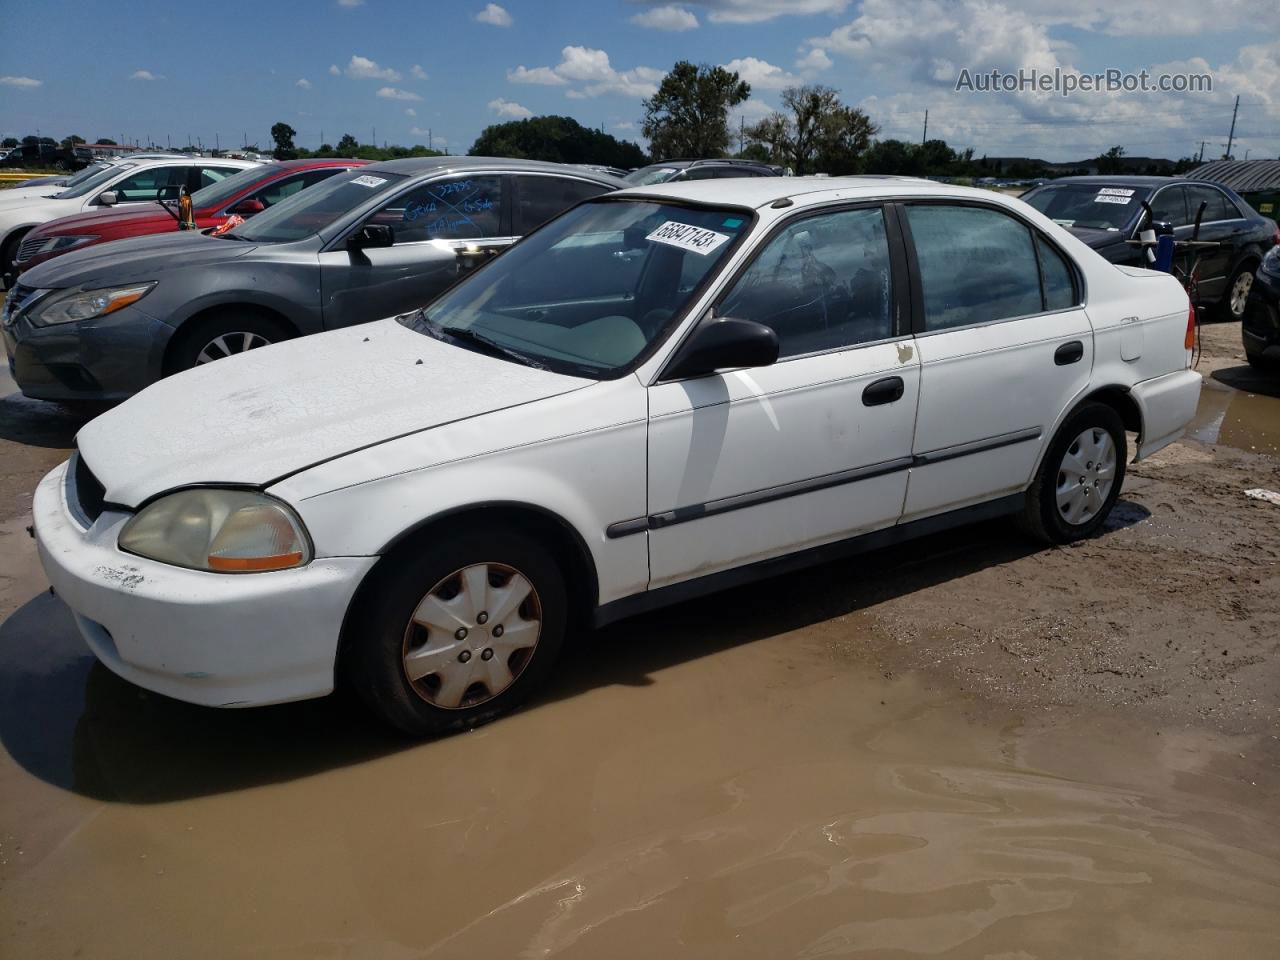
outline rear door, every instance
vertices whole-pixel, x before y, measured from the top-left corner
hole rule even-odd
[[[351,254],[342,242],[320,254],[324,324],[330,329],[404,313],[426,304],[481,260],[483,250],[500,250],[514,241],[511,229],[510,182],[504,174],[452,175],[416,185],[394,197],[353,229],[377,223],[393,229],[394,246]]]
[[[511,178],[514,190],[514,235],[525,236],[544,223],[580,202],[611,191],[610,187],[593,181],[550,174],[521,174]]]
[[[1093,357],[1093,332],[1081,302],[1080,283],[1069,260],[1044,235],[1005,210],[980,203],[918,202],[900,208],[911,240],[914,323],[921,366],[920,399],[912,452],[915,459],[907,491],[904,520],[914,519],[1015,493],[1027,485],[1046,437],[1089,381]]]
[[[1216,302],[1225,292],[1229,272],[1233,264],[1242,235],[1247,232],[1248,223],[1223,192],[1210,185],[1187,185],[1189,214],[1193,222],[1202,201],[1205,205],[1199,237],[1203,241],[1218,241],[1224,245],[1220,248],[1202,248],[1193,252],[1193,257],[1198,253],[1197,270],[1199,297],[1202,302]]]

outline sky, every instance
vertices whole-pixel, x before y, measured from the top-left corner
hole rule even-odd
[[[1237,95],[1236,158],[1280,157],[1280,27],[1275,0],[1029,0],[1017,4],[980,0],[505,0],[501,5],[470,0],[229,0],[197,4],[160,0],[0,0],[0,136],[42,135],[182,145],[190,138],[209,146],[269,145],[269,127],[281,120],[296,128],[298,145],[313,148],[351,132],[362,142],[425,144],[462,154],[487,124],[538,114],[559,113],[641,144],[642,103],[677,59],[731,66],[752,84],[752,98],[734,114],[749,124],[777,106],[782,88],[804,82],[827,84],[868,112],[883,136],[919,141],[928,109],[928,135],[988,156],[1026,155],[1059,162],[1090,157],[1118,143],[1130,155],[1179,156],[1222,156]],[[959,73],[1029,70],[1209,73],[1214,89],[1195,93],[988,93],[955,89]]]

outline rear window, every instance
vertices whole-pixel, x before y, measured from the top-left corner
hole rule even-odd
[[[1142,209],[1141,202],[1150,196],[1151,188],[1093,182],[1050,184],[1037,188],[1022,197],[1025,202],[1064,227],[1113,231],[1121,231],[1134,221]]]

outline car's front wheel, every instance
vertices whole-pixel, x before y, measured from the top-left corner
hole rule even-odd
[[[480,526],[419,539],[421,550],[401,549],[383,561],[387,565],[353,612],[344,659],[346,678],[366,704],[386,722],[413,736],[432,735],[476,726],[512,709],[533,692],[548,675],[563,642],[567,619],[567,594],[563,576],[555,558],[533,539],[519,532]]]
[[[1055,543],[1068,543],[1090,536],[1102,525],[1118,498],[1124,478],[1127,447],[1123,424],[1118,414],[1109,406],[1092,402],[1074,412],[1059,429],[1028,492],[1021,520],[1023,528],[1038,539]]]
[[[179,331],[166,365],[166,374],[172,374],[265,346],[290,338],[291,334],[281,323],[270,317],[248,309],[229,308],[189,322],[190,326]]]

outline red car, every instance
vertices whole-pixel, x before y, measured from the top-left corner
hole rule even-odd
[[[306,159],[271,163],[247,169],[204,187],[191,195],[197,229],[217,228],[232,217],[247,218],[286,198],[339,172],[366,165],[367,161],[354,159]],[[18,250],[13,270],[19,273],[67,252],[114,240],[178,230],[177,204],[158,204],[140,209],[105,209],[101,212],[85,213],[53,220],[27,232]]]

